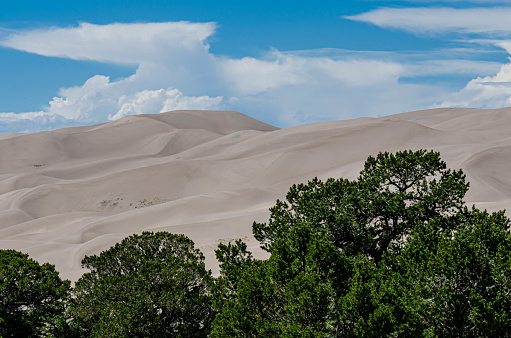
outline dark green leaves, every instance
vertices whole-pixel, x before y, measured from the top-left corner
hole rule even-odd
[[[157,233],[144,232],[143,234],[130,236],[98,256],[86,257],[81,263],[92,271],[85,274],[77,282],[73,293],[75,297],[70,308],[70,313],[74,319],[73,323],[78,334],[85,336],[102,337],[107,336],[130,337],[145,337],[149,336],[168,337],[200,337],[208,335],[214,312],[211,307],[210,288],[213,282],[210,272],[205,270],[203,254],[193,246],[193,242],[185,236],[161,232]]]
[[[42,265],[31,259],[25,254],[12,250],[0,250],[0,337],[27,337],[55,335],[62,331],[66,325],[63,315],[70,288],[70,282],[61,280],[53,265],[46,263]]]
[[[253,223],[254,236],[271,256],[266,260],[255,260],[241,240],[219,246],[216,254],[222,273],[215,281],[204,267],[204,258],[187,237],[166,233],[146,233],[130,236],[98,256],[86,257],[81,263],[90,270],[76,284],[67,314],[75,336],[108,337],[201,337],[420,337],[508,337],[511,330],[511,245],[510,223],[502,211],[492,214],[464,207],[463,198],[468,188],[463,172],[449,170],[436,152],[421,150],[414,152],[382,153],[368,159],[357,180],[331,179],[324,182],[317,179],[291,187],[284,201],[278,201],[271,211],[269,223]],[[40,266],[22,254],[2,250],[0,280],[1,311],[0,326],[3,336],[60,335],[67,324],[62,314],[69,285],[60,281],[51,265]]]
[[[502,212],[490,214],[474,209],[470,211],[466,210],[456,216],[458,227],[456,231],[439,231],[438,222],[434,221],[422,228],[418,228],[411,236],[409,244],[399,259],[405,273],[421,284],[421,295],[424,300],[423,312],[428,324],[440,336],[465,336],[469,337],[492,336],[506,337],[511,330],[511,236],[509,232],[509,221]]]
[[[280,201],[272,208],[269,223],[253,223],[254,236],[272,256],[266,261],[250,260],[250,264],[240,264],[248,254],[244,251],[222,248],[231,255],[223,261],[222,272],[237,271],[227,296],[221,294],[216,298],[229,300],[216,302],[219,312],[213,327],[212,336],[347,337],[382,337],[393,336],[416,337],[454,336],[467,337],[507,337],[511,331],[511,238],[508,220],[502,212],[494,214],[466,209],[462,200],[469,187],[463,172],[448,169],[437,152],[421,150],[379,154],[375,157],[369,157],[357,180],[333,179],[322,182],[316,178],[306,184],[292,185],[284,201]],[[243,247],[239,241],[235,247]]]
[[[323,229],[337,247],[351,256],[362,254],[378,261],[387,250],[399,251],[413,228],[437,217],[445,217],[457,213],[463,205],[463,198],[468,188],[463,171],[449,171],[437,152],[421,150],[415,152],[405,151],[394,154],[380,153],[376,158],[372,157],[368,158],[358,180],[352,182],[344,179],[321,181],[316,178],[306,184],[293,185],[287,195],[285,201],[278,201],[271,211],[270,221],[266,223],[253,223],[254,236],[261,242],[261,248],[273,253],[273,243],[276,239],[287,235],[292,228],[305,221],[312,228]]]

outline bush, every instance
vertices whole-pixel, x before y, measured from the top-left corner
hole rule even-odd
[[[107,336],[114,337],[205,337],[209,332],[214,313],[211,307],[209,289],[213,282],[210,271],[206,271],[203,256],[199,250],[195,249],[192,241],[184,236],[161,232],[155,233],[145,232],[140,235],[133,235],[97,256],[85,257],[82,262],[83,267],[92,270],[78,279],[73,293],[74,297],[70,309],[70,314],[74,319],[73,324],[77,334],[81,336],[103,337]]]

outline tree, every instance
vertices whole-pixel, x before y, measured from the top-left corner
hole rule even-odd
[[[295,234],[283,239],[277,245],[288,250],[276,250],[267,261],[242,259],[248,256],[245,245],[238,240],[235,244],[223,245],[216,252],[221,264],[221,275],[217,284],[217,292],[215,305],[219,312],[215,319],[211,337],[236,337],[240,336],[255,337],[304,337],[329,336],[337,330],[335,323],[335,303],[331,302],[338,297],[337,291],[342,289],[346,282],[346,274],[342,271],[349,271],[348,262],[344,254],[334,247],[327,237],[304,225],[303,227],[291,229]]]
[[[438,152],[420,150],[415,152],[411,151],[404,151],[393,154],[387,152],[379,154],[375,157],[369,156],[357,180],[333,179],[322,182],[316,178],[306,184],[293,185],[286,196],[287,202],[278,201],[272,209],[269,223],[253,223],[254,236],[261,242],[262,249],[273,252],[272,244],[276,239],[286,235],[290,228],[303,221],[313,227],[325,228],[328,235],[336,246],[351,256],[355,256],[360,253],[378,261],[387,250],[400,251],[406,238],[417,224],[424,224],[437,217],[446,217],[456,213],[463,207],[463,198],[469,186],[462,171],[447,169]]]
[[[26,254],[13,250],[0,250],[0,337],[31,337],[57,335],[65,324],[63,318],[65,303],[69,296],[70,282],[61,280],[54,266],[48,263],[40,264],[32,259]]]
[[[213,280],[210,271],[205,269],[204,257],[198,249],[194,249],[193,242],[183,235],[176,235],[164,232],[151,233],[145,232],[140,235],[132,235],[99,255],[85,257],[82,262],[82,266],[91,270],[78,280],[73,292],[74,298],[69,310],[75,329],[80,336],[102,337],[106,336],[117,337],[136,337],[147,336],[170,337],[205,337],[209,332],[214,313],[211,307],[210,290]]]
[[[438,152],[421,150],[379,154],[369,157],[357,180],[333,179],[322,182],[316,178],[306,184],[293,185],[286,196],[286,201],[280,201],[272,208],[269,223],[253,223],[253,234],[271,255],[268,260],[243,260],[250,254],[244,250],[220,248],[217,252],[222,263],[221,277],[230,280],[229,288],[219,289],[229,297],[216,297],[227,300],[215,304],[219,312],[213,325],[212,336],[353,337],[411,336],[422,337],[449,336],[509,336],[511,319],[510,309],[511,301],[511,236],[509,232],[509,221],[502,212],[494,214],[467,209],[462,200],[469,186],[462,171],[447,169]]]
[[[439,336],[480,337],[509,337],[511,330],[511,239],[509,219],[505,216],[503,211],[490,214],[473,208],[472,210],[465,209],[449,221],[456,224],[455,230],[440,230],[445,227],[438,224],[446,220],[434,220],[424,227],[417,228],[409,238],[409,242],[402,255],[396,257],[402,274],[415,281],[423,299],[421,310],[426,323]]]

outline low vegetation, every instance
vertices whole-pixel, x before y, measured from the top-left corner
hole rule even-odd
[[[85,257],[81,264],[91,271],[83,275],[70,293],[68,281],[61,282],[52,265],[40,265],[23,254],[10,250],[1,250],[0,283],[0,337],[28,336],[128,337],[151,336],[188,337],[435,337],[507,337],[511,331],[511,244],[510,223],[503,211],[492,213],[465,206],[463,199],[469,186],[462,171],[448,169],[437,152],[420,150],[381,154],[368,158],[357,180],[331,179],[324,182],[317,179],[291,187],[284,201],[277,201],[267,223],[253,223],[254,236],[271,256],[265,260],[254,259],[243,239],[219,244],[215,254],[220,264],[220,276],[213,278],[205,268],[203,256],[185,236],[159,232],[131,236],[97,256]]]
[[[158,197],[154,197],[152,200],[146,199],[140,200],[136,206],[134,207],[137,208],[143,208],[161,204],[169,202],[176,200],[175,198],[173,199],[162,198]]]

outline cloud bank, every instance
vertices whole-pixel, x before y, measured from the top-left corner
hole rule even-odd
[[[482,49],[466,48],[438,51],[429,54],[368,52],[337,50],[321,50],[294,52],[285,52],[274,49],[259,57],[231,58],[210,53],[208,39],[215,34],[217,25],[213,23],[169,22],[97,25],[82,23],[74,27],[12,31],[0,41],[1,46],[49,57],[131,64],[138,68],[130,77],[112,81],[108,76],[100,75],[93,76],[80,86],[61,89],[42,111],[18,113],[0,113],[1,132],[19,132],[52,129],[66,126],[104,122],[133,114],[152,113],[183,109],[234,109],[282,127],[318,121],[382,115],[448,104],[462,106],[473,104],[484,106],[503,104],[511,93],[501,88],[506,81],[511,82],[510,65],[476,60]],[[494,19],[470,24],[474,12],[444,8],[428,9],[387,9],[383,8],[347,18],[390,28],[421,33],[469,32],[506,34],[507,30],[511,31],[511,24]],[[445,86],[420,81],[422,77],[445,76],[473,76],[467,87],[457,92]],[[500,48],[511,50],[511,43],[501,39],[486,43]],[[448,23],[447,15],[459,17],[454,23]],[[511,13],[500,13],[499,19]],[[482,95],[473,95],[476,90]]]
[[[44,111],[18,114],[0,113],[0,122],[13,124],[12,131],[37,131],[37,123],[32,123],[37,116],[41,129],[50,129],[59,124],[55,121],[64,121],[65,125],[103,122],[131,114],[154,113],[179,109],[222,109],[223,96],[193,95],[183,95],[182,88],[197,92],[201,88],[193,85],[211,76],[213,58],[206,40],[215,32],[215,23],[168,22],[167,23],[148,23],[97,25],[82,22],[78,27],[40,29],[14,32],[0,42],[2,46],[49,57],[59,57],[77,60],[87,60],[131,64],[137,65],[136,73],[127,78],[112,82],[108,76],[97,75],[89,79],[81,86],[61,89],[57,96],[52,99]]]

